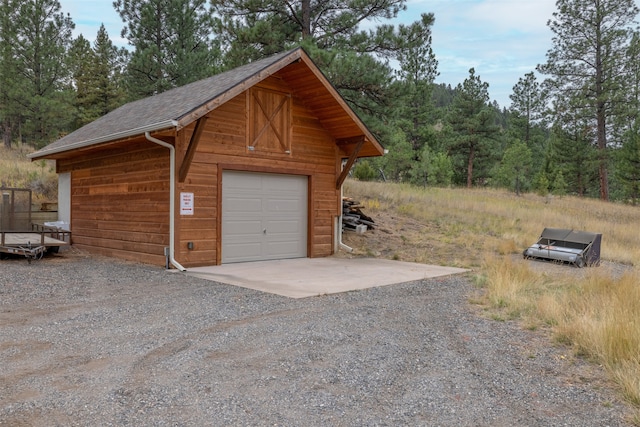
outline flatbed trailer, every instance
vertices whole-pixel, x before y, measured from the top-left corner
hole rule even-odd
[[[53,230],[46,227],[40,227],[30,231],[0,231],[0,254],[4,253],[9,254],[25,256],[29,263],[33,260],[40,259],[46,251],[57,252],[61,246],[69,245],[70,237],[70,232],[57,229]]]

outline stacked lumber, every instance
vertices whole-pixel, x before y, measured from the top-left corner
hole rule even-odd
[[[363,207],[359,202],[347,197],[343,197],[342,204],[343,211],[342,220],[342,227],[343,231],[353,231],[359,233],[364,233],[366,230],[375,228],[375,223],[373,219],[362,212]]]

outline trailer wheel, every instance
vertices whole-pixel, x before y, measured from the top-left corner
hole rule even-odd
[[[579,268],[583,268],[585,265],[584,259],[582,257],[578,257],[575,265]]]

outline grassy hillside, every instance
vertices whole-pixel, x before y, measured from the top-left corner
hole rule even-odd
[[[360,201],[365,207],[366,213],[379,218],[381,229],[392,229],[398,226],[402,242],[412,243],[410,251],[404,251],[401,245],[388,248],[391,255],[403,260],[471,267],[477,267],[488,257],[520,252],[535,242],[545,227],[564,228],[603,233],[602,252],[603,259],[630,265],[640,263],[640,208],[590,199],[571,197],[543,197],[532,194],[517,196],[513,193],[502,190],[484,189],[470,189],[423,188],[396,184],[347,181],[343,195]],[[361,242],[350,240],[357,246],[366,246],[367,235]]]
[[[0,187],[23,188],[29,188],[33,190],[34,201],[57,201],[57,177],[54,163],[50,161],[41,161],[31,162],[26,156],[34,150],[29,147],[23,146],[8,150],[4,146],[0,146]]]
[[[404,185],[347,181],[344,194],[361,202],[367,215],[372,216],[378,225],[377,230],[360,235],[348,232],[342,240],[359,254],[426,263],[457,266],[471,268],[479,286],[483,289],[482,297],[477,301],[495,320],[518,320],[526,328],[546,330],[557,341],[574,349],[574,354],[586,357],[605,367],[625,398],[638,410],[631,422],[640,426],[640,208],[574,197],[548,198],[530,194],[519,196],[502,190],[472,189],[417,188]],[[521,252],[535,242],[545,227],[564,228],[602,233],[602,266],[580,269],[574,267],[522,260]]]

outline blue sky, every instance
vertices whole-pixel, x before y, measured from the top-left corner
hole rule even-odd
[[[408,0],[406,10],[393,22],[408,24],[417,20],[421,13],[435,13],[432,42],[440,74],[436,81],[455,86],[467,77],[472,66],[483,81],[489,83],[489,93],[492,100],[496,100],[502,107],[508,107],[513,87],[524,74],[534,70],[536,65],[545,61],[545,54],[550,47],[552,34],[546,25],[555,10],[555,0]],[[76,25],[75,36],[81,33],[89,40],[94,40],[100,24],[104,23],[111,39],[118,45],[125,46],[127,42],[119,37],[123,24],[112,6],[112,0],[60,0],[63,12],[70,13]]]

